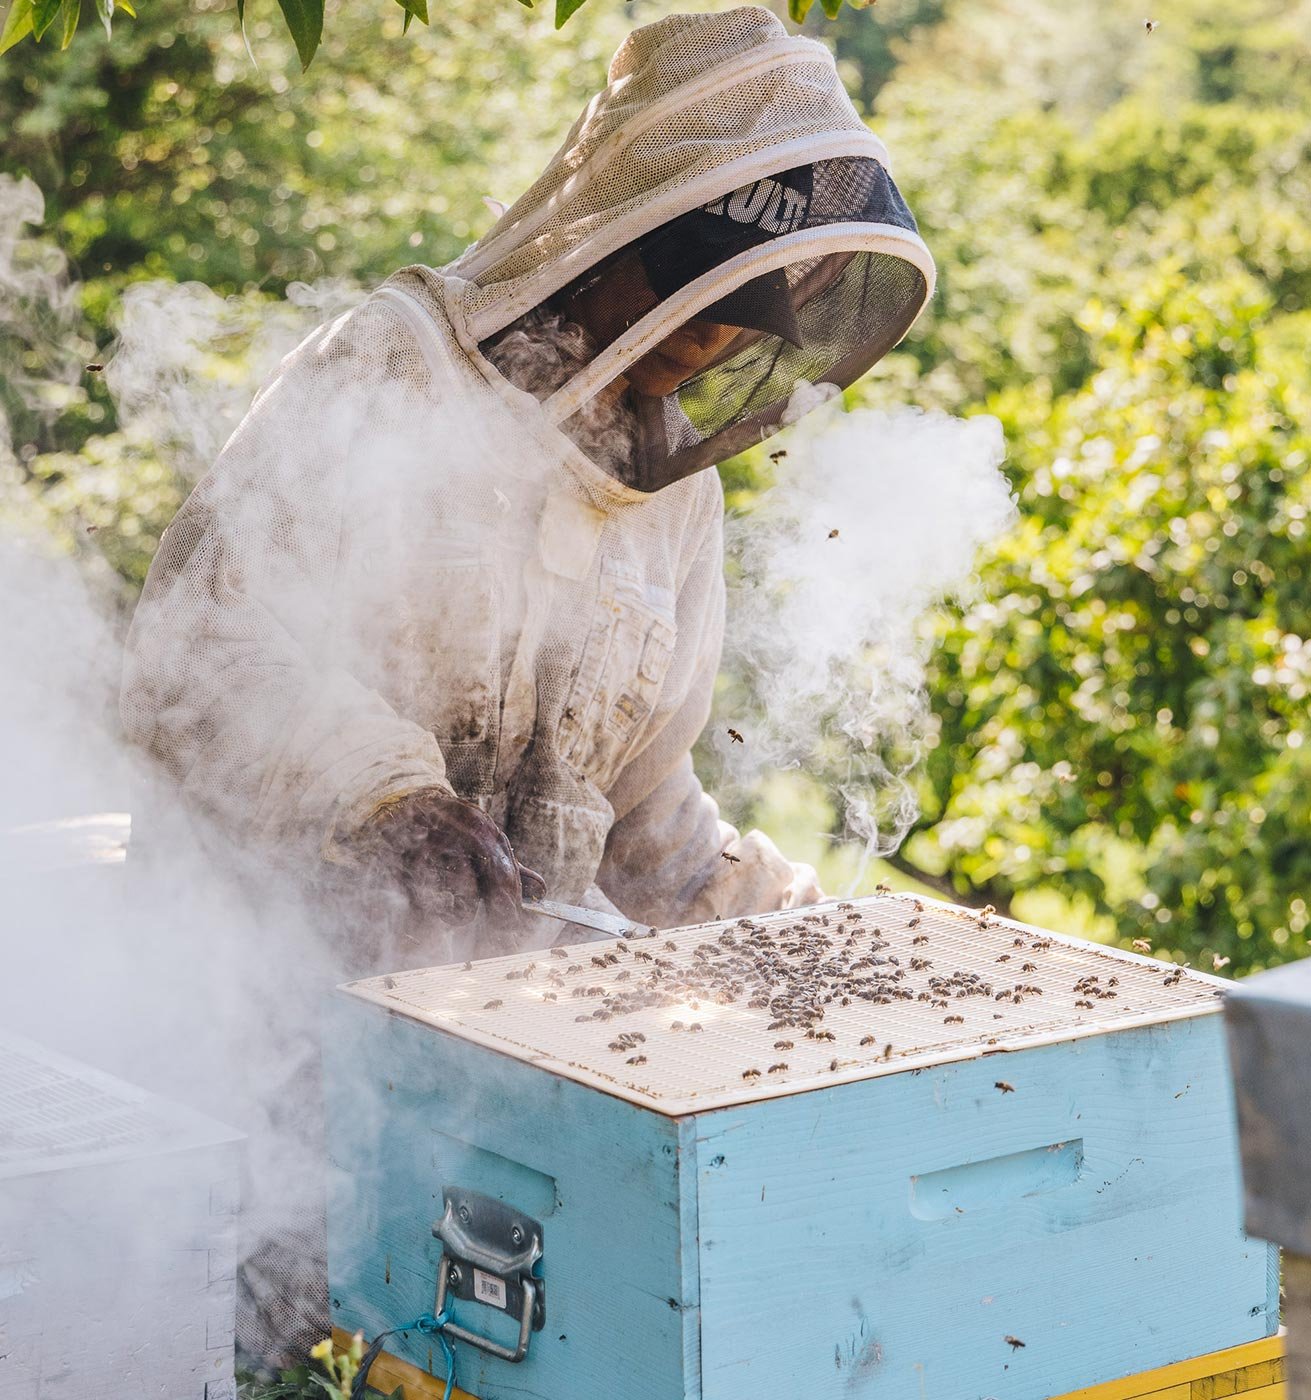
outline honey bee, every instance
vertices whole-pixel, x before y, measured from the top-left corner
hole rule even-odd
[[[550,948],[550,955],[558,959],[567,959],[568,953],[565,948],[557,947]]]
[[[828,533],[827,538],[831,540],[840,537],[840,532],[838,528],[833,528]]]
[[[1080,999],[1075,1001],[1075,1007],[1079,1009],[1093,1009],[1093,1004],[1091,1001],[1084,999]]]
[[[1000,963],[1010,960],[1011,955],[1005,953],[998,956],[994,961]]]
[[[920,920],[918,916],[917,916],[910,919],[907,924],[907,929],[912,929],[918,926]]]
[[[1154,32],[1158,26],[1159,21],[1149,18],[1144,20],[1144,28],[1146,33],[1150,34]]]
[[[483,1010],[493,1010],[501,1007],[504,1003],[499,999],[492,999],[485,1003]]]
[[[781,1040],[774,1043],[775,1050],[790,1050],[794,1048],[794,1042],[787,1040]]]
[[[929,969],[933,965],[931,961],[922,957],[913,957],[910,961],[909,966],[912,971],[921,971]]]
[[[1004,1339],[1007,1344],[1011,1346],[1014,1351],[1025,1347],[1026,1343],[1016,1337],[1007,1334]]]
[[[917,934],[912,940],[912,946],[918,946],[926,944],[930,941],[927,934]]]
[[[687,1029],[689,1033],[703,1032],[703,1028],[702,1024],[698,1022],[693,1022],[688,1025]]]
[[[776,463],[788,456],[787,449],[778,449],[769,453],[769,461]]]
[[[726,731],[732,743],[742,744],[744,741],[743,736],[736,729],[729,727]]]
[[[665,942],[663,946],[665,951],[672,952],[677,952],[677,945],[671,940]]]
[[[1026,973],[1031,973],[1037,971],[1036,965],[1030,962],[1025,962],[1022,966],[1021,970]]]
[[[1134,950],[1144,953],[1150,953],[1152,949],[1152,945],[1149,939],[1133,939],[1132,946]]]
[[[1223,957],[1217,954],[1212,956],[1213,971],[1218,972],[1230,964],[1231,959],[1227,956]]]
[[[642,1054],[638,1054],[627,1059],[626,1063],[632,1065],[639,1065],[647,1063],[647,1057]]]
[[[839,1060],[836,1058],[832,1058],[829,1068],[830,1072],[836,1072],[839,1067]]]
[[[952,1015],[944,1018],[944,1025],[957,1024],[963,1024],[965,1018],[960,1015]]]
[[[1015,1087],[1007,1081],[996,1081],[994,1087],[1004,1094],[1015,1092]]]
[[[859,1043],[861,1047],[864,1047],[876,1044],[874,1035],[866,1035],[861,1039]]]
[[[467,961],[462,965],[462,970],[467,971],[473,970],[473,965],[472,961]]]
[[[384,987],[390,990],[395,987],[395,978],[390,975],[386,975],[383,979]]]
[[[682,1031],[684,1028],[684,1024],[681,1020],[677,1020],[671,1023],[670,1028],[671,1031]]]
[[[789,1067],[786,1062],[780,1062],[769,1066],[768,1073],[772,1074],[787,1071]]]
[[[745,1080],[749,1080],[760,1077],[761,1071],[755,1068],[749,1068],[743,1072],[741,1077]]]
[[[543,1002],[556,1002],[558,998],[556,992],[547,992],[542,995]]]
[[[740,857],[734,855],[726,851],[720,853],[721,858],[732,864],[740,863]]]

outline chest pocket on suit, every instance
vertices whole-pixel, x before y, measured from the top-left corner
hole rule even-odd
[[[673,597],[667,590],[646,588],[610,567],[603,570],[598,603],[560,721],[558,737],[560,758],[605,791],[614,780],[655,707],[673,655],[676,633],[673,618]]]

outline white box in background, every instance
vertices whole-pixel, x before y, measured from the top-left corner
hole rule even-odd
[[[21,1038],[0,1034],[0,1400],[235,1400],[233,1357],[237,1218],[241,1137],[235,1130]]]

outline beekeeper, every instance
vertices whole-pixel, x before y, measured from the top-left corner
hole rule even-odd
[[[168,771],[190,808],[243,842],[309,862],[327,887],[408,931],[416,961],[549,943],[560,930],[519,915],[521,895],[540,892],[662,926],[794,906],[819,896],[812,869],[789,862],[764,835],[727,826],[694,774],[690,748],[708,721],[724,626],[722,492],[714,464],[768,437],[817,396],[808,386],[849,385],[898,343],[931,296],[934,264],[890,175],[887,152],[852,108],[826,47],[788,33],[769,11],[751,6],[720,14],[672,16],[633,32],[546,171],[482,239],[446,268],[409,267],[291,353],[163,537],[131,629],[122,708],[129,731]]]

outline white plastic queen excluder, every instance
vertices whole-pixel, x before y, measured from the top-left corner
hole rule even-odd
[[[371,1336],[447,1307],[462,1387],[486,1400],[793,1400],[797,1397],[1036,1400],[1267,1336],[1278,1326],[1273,1251],[1245,1237],[1217,978],[934,902],[879,896],[631,939],[380,977],[344,988],[328,1025],[328,1082],[337,1188],[330,1210],[330,1281],[335,1325]],[[422,1370],[442,1374],[442,1350],[413,1329],[388,1340],[387,1351]]]

